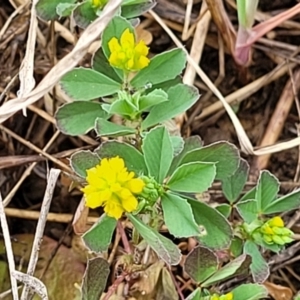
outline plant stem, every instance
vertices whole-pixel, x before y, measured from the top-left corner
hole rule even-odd
[[[181,300],[184,300],[185,299],[184,295],[183,295],[181,290],[174,276],[174,274],[173,274],[170,266],[167,266],[167,269],[169,272],[173,282],[176,288]]]
[[[117,288],[120,283],[124,280],[127,274],[125,273],[124,273],[120,275],[109,288],[108,291],[103,299],[104,300],[109,300],[111,296],[112,296],[114,292]]]
[[[118,230],[121,237],[124,248],[126,253],[128,254],[132,254],[132,251],[128,240],[124,229],[122,225],[122,222],[119,220],[118,219],[117,226]]]

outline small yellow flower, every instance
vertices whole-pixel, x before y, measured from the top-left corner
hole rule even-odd
[[[92,7],[96,9],[102,8],[107,4],[108,0],[91,0]]]
[[[229,292],[231,293],[228,293],[224,295],[220,295],[214,294],[213,297],[212,295],[210,300],[233,300],[233,293]]]
[[[108,216],[118,219],[122,216],[123,212],[132,212],[138,207],[138,201],[136,196],[142,192],[145,184],[141,178],[134,178],[134,172],[128,172],[123,160],[117,156],[110,159],[105,158],[101,160],[100,164],[88,170],[86,179],[88,183],[82,190],[84,193],[86,201],[86,206],[93,208],[104,206],[104,210]]]
[[[140,41],[137,45],[135,42],[135,38],[133,33],[127,28],[121,35],[120,41],[114,36],[108,43],[109,51],[110,49],[109,63],[114,67],[122,69],[126,71],[137,71],[147,67],[150,61],[147,57],[149,49],[145,44],[144,41]]]
[[[269,226],[274,227],[282,227],[283,229],[284,225],[284,222],[280,216],[276,216],[274,217],[270,220],[268,222]]]
[[[259,232],[258,234],[263,238],[264,242],[271,245],[272,244],[276,244],[282,246],[293,241],[292,237],[293,233],[292,231],[285,227],[284,226],[284,222],[281,217],[277,216],[276,216],[266,222],[259,228]]]

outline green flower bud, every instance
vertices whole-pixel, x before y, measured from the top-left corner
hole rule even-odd
[[[293,241],[293,239],[287,236],[282,236],[282,238],[281,236],[282,240],[286,243],[284,244],[289,243]]]
[[[267,244],[271,246],[274,245],[282,246],[293,241],[292,237],[293,233],[290,229],[284,227],[284,223],[281,217],[277,216],[263,223],[262,221],[258,220],[253,221],[251,224],[244,224],[243,226],[254,241],[258,244],[263,246]],[[252,231],[248,230],[252,228]]]
[[[149,205],[153,205],[157,200],[160,196],[162,194],[163,190],[162,186],[156,182],[154,178],[145,176],[143,176],[139,177],[144,181],[145,185],[141,194],[140,195],[147,200]]]
[[[283,239],[282,240],[281,236],[277,235],[273,235],[272,238],[272,239],[275,244],[282,245],[282,247],[285,243]]]
[[[272,244],[273,242],[272,236],[267,235],[263,235],[263,240],[268,244]]]

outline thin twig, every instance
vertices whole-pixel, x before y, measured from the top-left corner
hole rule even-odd
[[[51,169],[50,172],[47,185],[46,190],[43,201],[39,219],[33,244],[30,258],[27,271],[27,274],[33,276],[35,268],[38,260],[38,256],[41,244],[45,226],[47,219],[47,214],[48,214],[56,183],[56,182],[61,171],[58,169]],[[22,293],[21,300],[25,300],[29,299],[30,289],[26,284]]]
[[[3,131],[5,131],[9,134],[14,138],[28,146],[30,145],[33,146],[32,150],[34,149],[39,153],[43,155],[59,165],[60,166],[66,170],[71,171],[71,169],[66,165],[58,159],[54,158],[52,155],[45,153],[48,149],[53,143],[60,133],[59,131],[56,131],[52,137],[46,145],[42,150],[37,147],[19,136],[5,127],[1,127],[3,125],[0,125],[0,127]],[[31,173],[35,166],[36,166],[37,162],[34,162],[26,169],[22,176],[17,183],[5,198],[2,204],[6,207],[9,203],[21,185],[24,181]]]
[[[20,218],[30,220],[38,220],[40,215],[39,211],[30,210],[26,209],[6,208],[5,207],[5,212],[7,216],[16,218]],[[67,223],[71,222],[73,220],[74,216],[73,214],[63,213],[49,213],[47,217],[47,222]],[[99,218],[100,217],[95,217],[89,216],[87,219],[87,224],[91,225],[97,222]]]
[[[13,298],[14,300],[18,300],[19,299],[18,292],[17,281],[12,274],[15,270],[15,263],[12,248],[11,242],[10,235],[6,218],[3,204],[2,200],[2,196],[0,192],[0,217],[2,230],[5,243],[5,245],[7,257],[9,267],[11,284]]]

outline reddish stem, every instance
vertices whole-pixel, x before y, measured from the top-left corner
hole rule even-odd
[[[121,237],[124,248],[126,253],[128,254],[132,254],[132,251],[128,240],[123,226],[121,221],[119,219],[117,223],[117,228]]]
[[[124,273],[120,275],[109,288],[108,291],[103,299],[104,300],[109,300],[109,299],[113,294],[117,288],[120,283],[124,280],[127,274],[125,273]]]
[[[169,272],[173,282],[179,295],[181,300],[184,300],[185,299],[184,295],[183,295],[181,290],[174,276],[170,267],[171,266],[167,266],[167,269]]]

